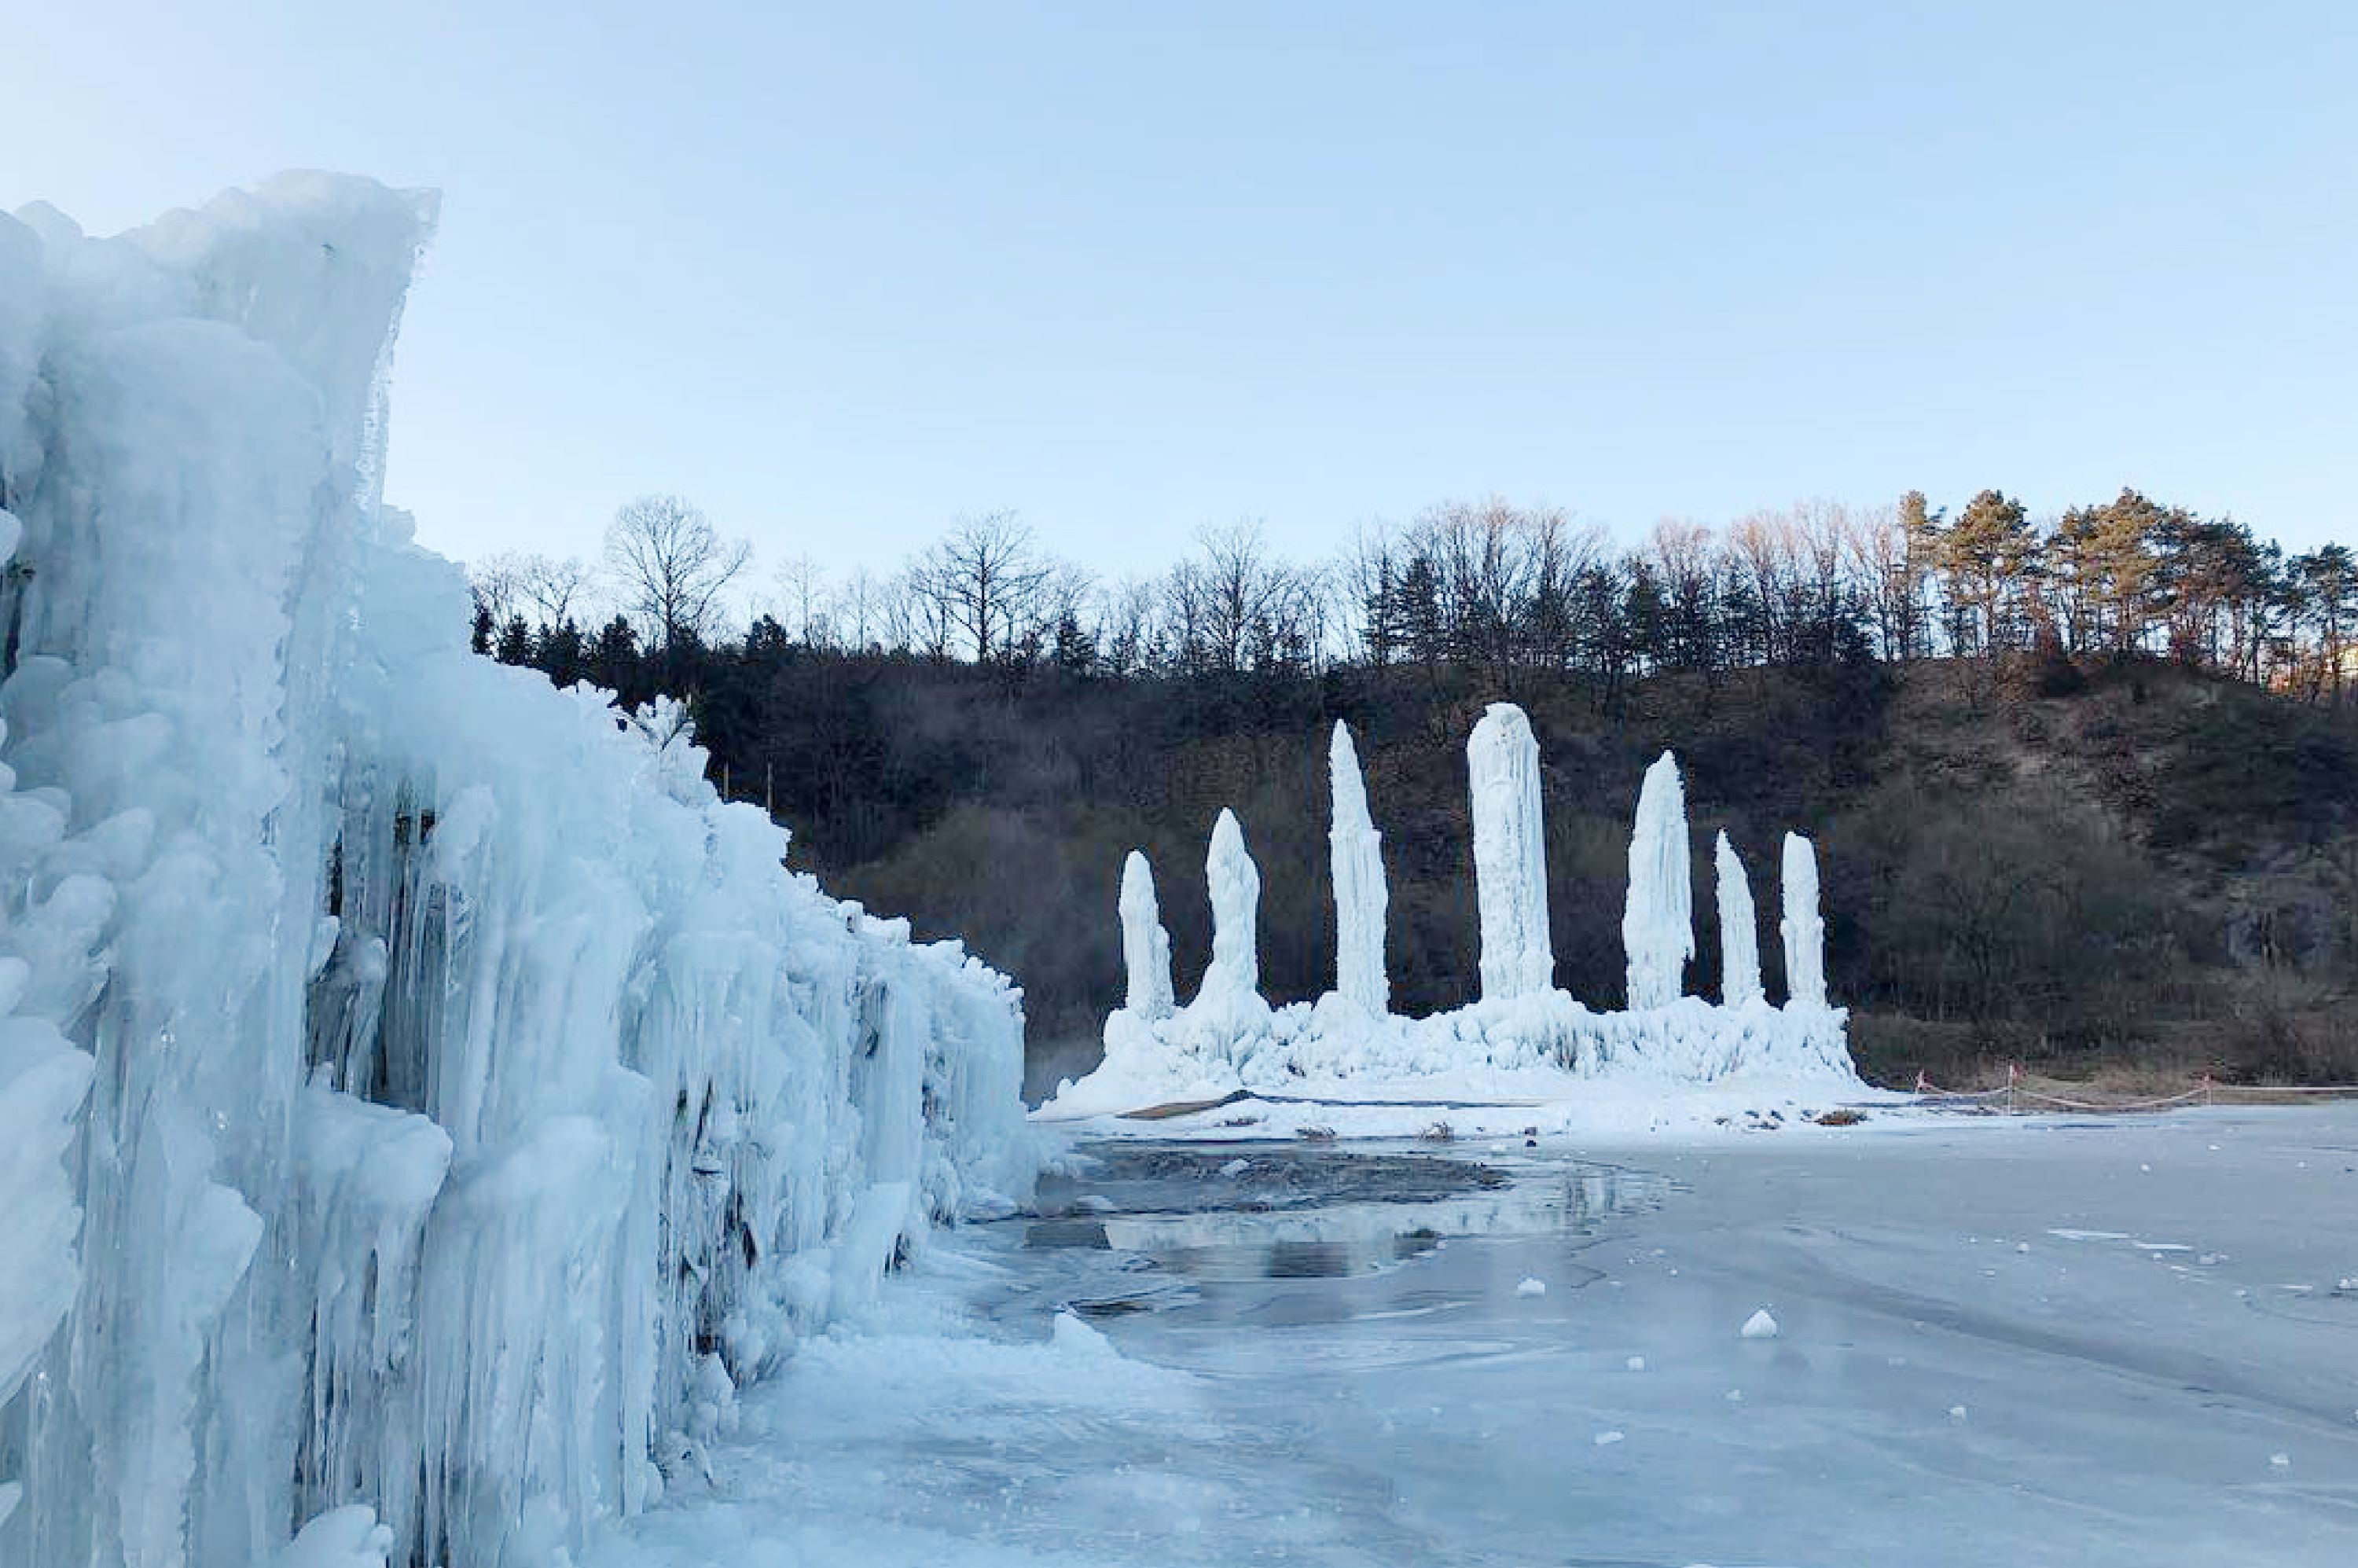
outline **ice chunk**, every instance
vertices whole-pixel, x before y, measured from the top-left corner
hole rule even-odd
[[[1778,1337],[1780,1331],[1777,1321],[1766,1307],[1756,1311],[1741,1326],[1740,1336],[1746,1339],[1760,1340]]]
[[[1544,1281],[1534,1277],[1524,1277],[1517,1285],[1515,1293],[1518,1297],[1531,1298],[1544,1296],[1548,1288]]]
[[[1373,827],[1358,760],[1347,726],[1338,720],[1332,733],[1329,756],[1332,799],[1330,846],[1333,889],[1337,922],[1336,993],[1370,1015],[1380,1016],[1389,1011],[1389,988],[1385,968],[1385,919],[1388,896],[1379,834]]]
[[[1725,829],[1718,833],[1714,849],[1722,960],[1721,1004],[1729,1008],[1743,1008],[1760,1002],[1764,998],[1756,909],[1745,869]]]
[[[1481,993],[1485,1000],[1507,1000],[1546,992],[1552,986],[1554,968],[1547,911],[1547,881],[1537,741],[1523,710],[1510,704],[1491,704],[1468,738],[1467,750],[1481,947]]]
[[[384,1568],[394,1545],[393,1530],[378,1523],[374,1511],[367,1506],[354,1505],[332,1509],[309,1521],[276,1559],[276,1568]]]
[[[1648,770],[1643,780],[1628,855],[1629,876],[1621,928],[1627,965],[1628,1004],[1632,1011],[1666,1007],[1682,993],[1684,968],[1694,952],[1689,841],[1682,784],[1673,755],[1666,750]]]

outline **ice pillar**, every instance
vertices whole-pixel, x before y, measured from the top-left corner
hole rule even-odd
[[[1669,1006],[1682,994],[1684,968],[1694,951],[1688,828],[1682,785],[1673,756],[1667,751],[1646,771],[1628,854],[1629,873],[1622,930],[1627,965],[1628,1006],[1634,1011]]]
[[[1813,846],[1807,838],[1789,831],[1783,839],[1781,887],[1783,912],[1781,926],[1789,1004],[1819,1009],[1828,1005],[1823,964],[1823,925],[1819,911],[1819,882]]]
[[[1212,960],[1205,975],[1198,1000],[1258,997],[1257,916],[1260,885],[1258,872],[1246,847],[1240,827],[1231,810],[1223,808],[1215,826],[1207,855],[1206,874],[1214,923]]]
[[[1337,721],[1329,749],[1333,806],[1330,839],[1333,887],[1337,923],[1336,992],[1374,1016],[1388,1012],[1389,989],[1384,964],[1385,922],[1388,896],[1380,849],[1380,836],[1372,825],[1359,764],[1347,726]]]
[[[1760,966],[1756,910],[1744,867],[1724,830],[1717,835],[1714,854],[1722,961],[1721,1002],[1733,1009],[1760,1002],[1764,996]]]
[[[1469,738],[1467,749],[1481,943],[1481,992],[1485,1000],[1508,999],[1548,990],[1553,982],[1553,963],[1549,929],[1538,746],[1525,714],[1514,705],[1491,704]]]
[[[1159,908],[1149,862],[1141,851],[1132,850],[1123,866],[1119,900],[1123,954],[1128,979],[1126,1011],[1144,1021],[1169,1018],[1174,1008],[1168,935],[1159,920]]]

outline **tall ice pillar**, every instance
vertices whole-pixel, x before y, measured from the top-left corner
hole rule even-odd
[[[1759,955],[1756,909],[1743,864],[1724,830],[1717,835],[1714,855],[1722,962],[1721,1000],[1724,1007],[1737,1008],[1762,1001],[1764,996]]]
[[[1119,900],[1123,955],[1128,981],[1126,1011],[1141,1020],[1152,1021],[1169,1017],[1175,1011],[1168,934],[1160,923],[1158,903],[1150,864],[1141,851],[1132,850],[1124,861]]]
[[[1646,771],[1628,854],[1628,881],[1622,927],[1627,966],[1628,1006],[1633,1011],[1667,1007],[1682,994],[1684,968],[1694,954],[1690,852],[1682,784],[1672,754],[1667,751]]]
[[[1813,846],[1809,838],[1789,831],[1783,839],[1781,874],[1783,914],[1781,927],[1789,1004],[1820,1009],[1828,1005],[1823,964],[1823,926],[1819,909],[1819,881]]]
[[[1467,750],[1481,943],[1481,994],[1485,1000],[1507,999],[1547,991],[1553,983],[1553,962],[1549,927],[1538,746],[1525,713],[1514,705],[1492,704],[1469,737]]]
[[[1358,759],[1347,724],[1336,723],[1330,747],[1332,805],[1330,854],[1337,926],[1336,992],[1373,1016],[1382,1016],[1389,1010],[1389,987],[1385,968],[1385,923],[1388,897],[1379,832],[1373,827]]]
[[[1213,916],[1213,955],[1198,994],[1199,1000],[1258,997],[1257,914],[1260,888],[1259,873],[1247,849],[1240,827],[1231,810],[1222,808],[1212,834],[1206,861],[1206,875]]]

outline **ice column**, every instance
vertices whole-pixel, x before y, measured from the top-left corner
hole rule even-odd
[[[1627,964],[1628,1006],[1634,1011],[1669,1006],[1682,994],[1684,968],[1694,952],[1688,831],[1682,785],[1673,756],[1667,750],[1648,770],[1642,784],[1628,856],[1629,875],[1622,929]]]
[[[1827,1003],[1823,965],[1823,924],[1819,913],[1819,884],[1813,846],[1807,838],[1789,831],[1784,838],[1782,851],[1782,935],[1789,1005],[1823,1009]]]
[[[1552,985],[1553,963],[1550,938],[1537,743],[1524,712],[1511,704],[1492,704],[1474,730],[1467,746],[1481,944],[1481,990],[1484,1000],[1506,999],[1546,991]]]
[[[1333,811],[1330,838],[1333,886],[1337,919],[1336,992],[1372,1015],[1380,1016],[1388,1011],[1389,989],[1384,965],[1385,920],[1388,899],[1379,834],[1372,825],[1360,768],[1347,726],[1337,721],[1330,746]]]
[[[1756,912],[1744,867],[1724,830],[1717,835],[1714,854],[1722,958],[1721,1004],[1733,1009],[1762,1001],[1763,998]]]
[[[1150,865],[1142,851],[1132,850],[1124,862],[1119,901],[1124,958],[1128,979],[1126,1011],[1143,1021],[1167,1018],[1174,1011],[1169,938],[1159,919],[1159,909]]]
[[[1257,915],[1260,887],[1259,873],[1246,848],[1240,827],[1231,810],[1222,809],[1212,835],[1206,867],[1214,923],[1213,955],[1197,1000],[1258,997]]]

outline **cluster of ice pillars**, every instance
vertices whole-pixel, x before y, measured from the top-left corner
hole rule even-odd
[[[1552,989],[1554,967],[1549,926],[1539,747],[1527,717],[1517,706],[1489,706],[1466,742],[1480,935],[1480,987],[1484,1000],[1514,999]],[[1622,930],[1631,1011],[1668,1007],[1684,994],[1685,970],[1695,956],[1688,816],[1675,756],[1666,751],[1646,772],[1637,807]],[[1388,898],[1379,836],[1370,818],[1364,778],[1348,727],[1337,722],[1330,744],[1331,867],[1337,930],[1336,995],[1377,1017],[1390,1011],[1383,946]],[[1256,927],[1260,879],[1233,812],[1220,812],[1206,867],[1214,907],[1214,957],[1199,994],[1229,998],[1257,989]],[[1124,866],[1120,900],[1130,1012],[1145,1021],[1169,1017],[1174,1010],[1169,942],[1159,918],[1151,870],[1143,852],[1131,851]],[[1789,1005],[1819,1010],[1827,1006],[1815,851],[1807,837],[1788,832],[1781,851],[1782,940]],[[1740,1008],[1765,1002],[1755,906],[1742,860],[1723,830],[1714,845],[1725,1007]]]

